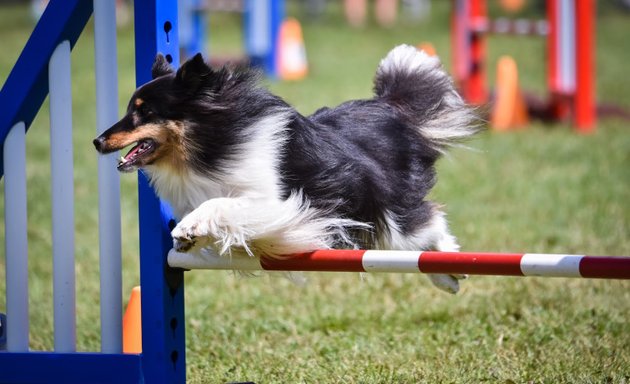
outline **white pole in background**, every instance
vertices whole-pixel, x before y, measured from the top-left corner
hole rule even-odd
[[[7,333],[7,351],[12,352],[27,352],[29,347],[29,314],[28,291],[27,225],[26,170],[25,138],[26,130],[24,122],[20,122],[12,127],[5,140],[3,156],[4,166],[5,222],[6,287]]]
[[[98,156],[99,214],[99,231],[101,322],[101,353],[122,353],[122,269],[121,254],[120,181],[116,166],[117,162],[116,153]],[[118,87],[116,41],[115,1],[94,0],[95,59],[97,117],[97,134],[101,133],[118,121]]]
[[[575,4],[573,0],[558,0],[559,8],[557,13],[558,21],[556,24],[559,29],[558,39],[557,43],[559,46],[558,50],[559,54],[558,59],[558,79],[560,83],[560,88],[563,93],[572,94],[575,92],[576,80],[576,70],[575,59],[576,55],[575,28]]]
[[[52,214],[53,264],[54,343],[55,352],[72,352],[76,350],[76,330],[74,242],[74,209],[72,123],[71,76],[70,41],[63,41],[57,47],[51,56],[49,67],[51,150],[51,180]]]

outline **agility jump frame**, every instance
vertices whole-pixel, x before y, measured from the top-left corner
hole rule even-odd
[[[575,276],[630,279],[630,258],[601,258],[588,256],[457,253],[391,251],[318,251],[284,260],[256,259],[197,258],[173,252],[170,231],[175,224],[168,206],[158,199],[141,172],[138,179],[140,222],[140,272],[142,291],[142,354],[122,354],[121,310],[120,219],[119,182],[113,155],[99,159],[99,205],[101,288],[101,352],[76,352],[72,171],[72,113],[70,99],[70,51],[94,10],[97,92],[97,125],[99,133],[117,120],[115,1],[51,0],[0,93],[0,136],[5,187],[6,226],[7,286],[7,351],[0,351],[0,383],[65,382],[70,383],[184,383],[186,379],[183,269],[169,266],[213,268],[218,269],[454,273],[513,275]],[[54,352],[29,351],[28,300],[25,135],[48,92],[51,99],[51,170],[53,195],[54,323],[55,331]],[[176,2],[164,0],[135,0],[136,68],[137,86],[151,80],[150,69],[156,53],[160,52],[176,67],[179,61]]]
[[[547,39],[547,88],[549,92],[549,100],[545,111],[540,112],[554,119],[564,119],[570,116],[577,131],[583,133],[594,132],[596,119],[595,82],[595,2],[591,0],[546,0],[546,19],[535,22],[524,20],[513,21],[505,19],[492,20],[487,17],[487,0],[452,0],[451,39],[454,78],[464,98],[471,103],[480,104],[486,103],[491,99],[487,86],[487,64],[486,55],[488,34],[503,34],[540,36]]]
[[[143,344],[145,353],[136,355],[122,353],[122,315],[119,183],[113,155],[99,159],[99,219],[101,283],[101,352],[76,353],[72,136],[72,121],[70,71],[70,52],[94,11],[97,99],[97,125],[99,133],[118,120],[115,1],[98,0],[51,0],[0,92],[0,137],[5,185],[6,228],[7,282],[7,351],[0,352],[0,383],[47,382],[90,383],[185,383],[185,360],[183,272],[166,267],[166,255],[172,245],[167,226],[173,222],[168,213],[169,209],[157,199],[144,176],[139,174],[140,245],[143,327],[146,333]],[[53,247],[54,352],[33,352],[28,349],[28,303],[25,135],[47,94],[50,94],[51,156]],[[150,68],[158,51],[177,67],[179,60],[177,17],[177,1],[135,0],[136,80],[139,85],[151,80]]]

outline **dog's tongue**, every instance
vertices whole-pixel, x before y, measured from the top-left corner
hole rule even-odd
[[[141,144],[136,144],[138,145],[133,146],[127,154],[123,157],[121,156],[118,163],[118,168],[120,169],[125,166],[125,164],[129,163],[129,162],[133,161],[137,154],[141,149]]]
[[[140,143],[131,148],[131,150],[125,155],[124,160],[127,161],[131,160],[140,150],[143,147],[144,143]]]

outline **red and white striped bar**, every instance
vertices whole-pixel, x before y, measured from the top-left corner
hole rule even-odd
[[[361,272],[426,273],[484,275],[565,277],[599,278],[606,279],[630,279],[630,257],[618,257],[548,254],[483,253],[455,252],[386,251],[376,250],[320,250],[309,253],[297,255],[285,259],[221,257],[217,256],[186,254],[171,250],[168,258],[169,266],[187,269],[197,269],[285,271]]]

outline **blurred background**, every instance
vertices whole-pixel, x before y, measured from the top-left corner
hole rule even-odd
[[[189,382],[222,382],[243,379],[264,382],[621,382],[630,381],[630,285],[623,281],[590,281],[566,279],[471,277],[457,296],[448,296],[432,288],[423,277],[406,275],[379,275],[362,278],[357,275],[309,274],[309,284],[301,288],[282,278],[266,275],[251,279],[220,271],[198,271],[186,273],[188,370]],[[569,118],[551,122],[534,118],[501,132],[491,127],[463,148],[457,148],[438,163],[439,181],[430,198],[444,204],[452,230],[465,251],[527,252],[630,256],[630,121],[625,117],[630,107],[630,14],[627,0],[597,0],[595,20],[594,85],[596,102],[614,112],[599,116],[591,134],[577,134]],[[432,48],[450,73],[454,71],[451,29],[452,1],[436,0],[377,1],[298,0],[286,1],[286,15],[300,22],[305,73],[290,81],[274,74],[264,79],[267,86],[305,115],[347,100],[371,97],[373,74],[380,60],[392,47],[403,43]],[[72,53],[76,249],[78,349],[99,350],[98,282],[96,154],[91,143],[96,134],[95,113],[93,25],[90,21]],[[27,135],[29,271],[36,277],[28,281],[31,299],[31,348],[52,349],[50,180],[48,102],[45,103]],[[548,98],[546,40],[541,37],[494,35],[487,37],[486,67],[488,89],[494,95],[499,57],[510,56],[518,66],[519,90],[540,101]],[[239,61],[248,48],[238,1],[199,2],[194,11],[204,16],[201,50],[215,64]],[[46,3],[39,1],[4,1],[0,1],[0,84],[4,84]],[[124,294],[139,283],[136,176],[122,175]],[[118,48],[120,111],[121,115],[135,87],[134,66],[133,4],[118,1]],[[545,19],[546,6],[544,0],[488,1],[488,17]],[[4,257],[0,257],[0,313],[5,309]],[[478,109],[487,120],[493,107],[484,103]],[[190,39],[190,30],[180,29],[180,38]],[[12,224],[1,221],[0,229]]]

